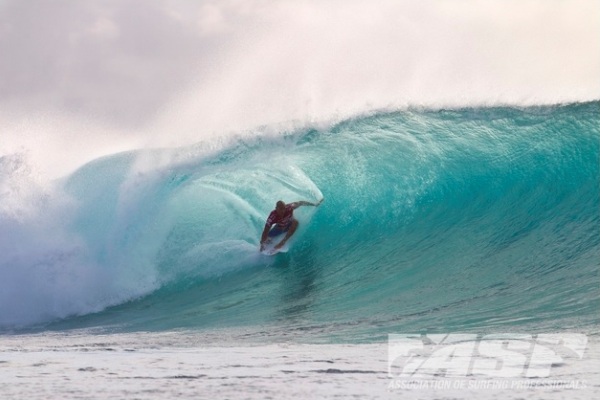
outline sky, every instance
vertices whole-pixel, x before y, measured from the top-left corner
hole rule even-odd
[[[600,99],[600,0],[377,0],[371,1],[343,0],[230,0],[208,1],[176,0],[52,0],[0,0],[0,157],[21,154],[44,173],[57,177],[96,157],[131,148],[185,145],[267,126],[282,129],[344,118],[374,110],[390,110],[416,106],[437,107],[549,104]]]

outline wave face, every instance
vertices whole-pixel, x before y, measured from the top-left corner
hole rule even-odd
[[[426,330],[597,330],[599,299],[597,288],[600,254],[600,125],[599,102],[561,106],[404,111],[357,117],[328,128],[297,131],[274,137],[258,136],[219,150],[200,145],[170,150],[137,151],[112,155],[89,163],[48,189],[34,185],[22,159],[2,158],[4,199],[1,217],[2,230],[13,234],[1,238],[0,323],[5,330],[25,328],[64,329],[95,327],[122,330],[241,327],[269,336],[342,338],[360,340],[392,332]],[[276,201],[315,200],[326,197],[320,208],[303,207],[295,211],[301,225],[287,253],[268,258],[257,253],[258,239],[266,217]]]

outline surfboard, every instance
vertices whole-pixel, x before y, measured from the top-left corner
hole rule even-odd
[[[283,253],[288,251],[289,247],[289,242],[285,242],[287,243],[279,249],[273,248],[284,238],[286,233],[285,232],[277,236],[269,238],[265,244],[264,248],[261,252],[262,254],[272,256],[279,253]]]

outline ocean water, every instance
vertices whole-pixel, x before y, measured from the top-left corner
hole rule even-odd
[[[205,342],[214,340],[203,334],[173,331],[160,333],[105,334],[71,333],[14,336],[3,338],[0,349],[0,382],[4,398],[110,398],[114,397],[148,399],[173,398],[238,398],[253,399],[276,398],[359,398],[390,399],[407,397],[421,399],[469,398],[482,399],[514,399],[531,398],[554,399],[586,399],[598,397],[598,362],[600,354],[597,338],[588,342],[584,357],[580,358],[573,353],[561,353],[561,361],[552,367],[551,379],[541,378],[470,376],[451,377],[441,373],[430,373],[417,379],[395,380],[388,375],[388,351],[386,343],[356,344],[305,344],[281,343],[254,345],[207,346]]]
[[[93,381],[99,382],[90,396],[138,396],[142,398],[222,392],[233,398],[241,386],[249,398],[331,395],[398,396],[387,388],[388,334],[499,333],[521,334],[578,333],[590,339],[585,360],[571,359],[555,377],[585,379],[586,390],[535,391],[540,397],[587,396],[597,394],[600,383],[591,366],[596,365],[600,299],[598,284],[600,257],[600,102],[559,105],[521,107],[419,108],[364,114],[329,125],[236,137],[215,147],[201,144],[165,149],[140,149],[99,158],[44,186],[33,178],[26,158],[17,154],[0,158],[3,200],[0,207],[0,238],[0,311],[2,384],[9,397],[34,398],[60,392],[66,399],[79,397]],[[265,219],[277,200],[321,200],[321,207],[300,207],[295,214],[301,224],[287,252],[271,257],[258,253],[258,243]],[[411,391],[416,397],[438,398],[448,391]],[[469,392],[472,396],[505,397],[505,391]],[[135,386],[113,386],[113,382],[137,381]],[[306,392],[293,384],[305,380]]]
[[[287,132],[280,136],[239,138],[217,150],[191,146],[174,149],[141,150],[115,154],[92,161],[43,190],[29,186],[29,202],[39,202],[35,211],[2,213],[2,229],[14,233],[2,238],[2,299],[0,307],[0,325],[5,332],[28,330],[110,329],[116,331],[156,331],[234,327],[256,330],[256,339],[267,337],[307,341],[346,342],[379,341],[392,331],[513,331],[542,332],[568,329],[590,334],[597,332],[600,300],[597,284],[600,249],[600,171],[600,127],[599,102],[524,108],[470,108],[450,110],[412,110],[361,116],[324,128]],[[265,219],[277,201],[315,200],[326,199],[320,207],[300,207],[295,213],[301,225],[287,252],[270,258],[256,252]],[[16,157],[1,159],[7,186],[23,184],[23,166]]]

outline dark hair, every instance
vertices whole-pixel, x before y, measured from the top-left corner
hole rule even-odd
[[[282,200],[278,200],[280,201],[277,201],[276,206],[276,208],[281,206],[285,206],[285,204]]]

